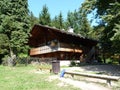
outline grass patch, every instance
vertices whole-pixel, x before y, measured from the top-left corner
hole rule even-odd
[[[50,64],[42,63],[44,64],[36,65],[37,70],[38,69],[41,69],[39,68],[44,69],[52,69],[52,65]]]
[[[112,90],[120,90],[120,81],[118,82],[117,82],[115,86],[112,87]]]
[[[26,66],[19,67],[21,66],[17,67],[14,67],[0,66],[0,89],[3,90],[80,90],[80,89],[73,87],[69,85],[60,87],[61,86],[57,86],[57,84],[61,81],[57,80],[52,80],[54,81],[50,82],[47,80],[50,75],[53,75],[47,72],[45,73],[35,73],[36,68],[34,66],[30,66],[24,67]]]

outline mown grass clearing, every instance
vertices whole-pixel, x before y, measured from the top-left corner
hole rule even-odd
[[[61,82],[58,80],[54,80],[50,82],[49,83],[48,77],[52,75],[53,74],[48,73],[50,72],[41,73],[42,72],[41,71],[37,71],[37,72],[41,72],[40,73],[35,73],[36,69],[34,66],[30,66],[24,67],[26,66],[20,67],[14,67],[0,66],[0,89],[3,90],[80,90],[80,89],[73,87],[69,85],[63,85],[61,86],[57,85]]]

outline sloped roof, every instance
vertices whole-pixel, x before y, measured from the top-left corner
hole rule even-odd
[[[29,45],[32,46],[40,46],[38,45],[55,39],[59,40],[60,42],[69,43],[81,45],[89,47],[95,46],[97,43],[97,41],[95,40],[89,39],[85,37],[78,35],[74,33],[67,32],[59,29],[47,26],[41,25],[34,25],[34,26],[31,32],[31,36],[29,40]]]

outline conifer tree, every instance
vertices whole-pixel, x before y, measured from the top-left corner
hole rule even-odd
[[[32,29],[34,25],[39,23],[39,21],[37,17],[36,18],[32,12],[30,12],[30,25]]]
[[[5,34],[9,41],[9,48],[7,48],[9,52],[9,56],[10,56],[12,60],[13,58],[13,56],[17,56],[21,54],[22,53],[26,53],[27,55],[28,45],[27,45],[29,34],[29,26],[30,28],[29,23],[30,25],[29,19],[28,12],[29,14],[28,7],[28,1],[26,0],[3,0],[1,1],[0,2],[0,32],[1,34]]]
[[[63,17],[61,11],[59,15],[54,17],[52,21],[51,19],[51,26],[52,26],[61,30],[61,29],[65,29]]]
[[[59,28],[58,17],[56,15],[51,21],[51,26],[55,28]]]
[[[39,24],[44,25],[49,25],[50,27],[51,20],[50,15],[48,9],[49,8],[45,5],[44,5],[42,10],[40,14],[39,15]]]
[[[58,21],[59,27],[57,28],[61,29],[64,29],[64,22],[62,14],[62,12],[60,12],[60,14],[58,16]]]
[[[100,34],[102,34],[99,36],[101,36],[99,40],[100,40],[102,49],[103,50],[103,54],[105,55],[102,55],[107,57],[105,58],[108,58],[112,56],[113,55],[119,55],[120,57],[120,43],[119,45],[120,39],[120,0],[85,0],[85,1],[82,6],[83,13],[88,14],[92,12],[96,11],[96,16],[95,14],[96,18],[95,16],[94,20],[95,18],[100,19],[98,23],[98,28],[102,22],[102,25],[104,28]]]

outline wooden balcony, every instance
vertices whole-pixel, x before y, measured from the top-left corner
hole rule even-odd
[[[68,47],[70,48],[62,47],[53,47],[55,48],[48,46],[41,46],[43,47],[34,48],[30,50],[30,54],[31,56],[34,55],[38,55],[50,53],[55,52],[71,52],[78,53],[82,53],[82,50],[79,48],[72,48]]]
[[[35,55],[47,53],[51,52],[53,50],[48,46],[41,46],[43,47],[34,48],[30,50],[30,55]]]

